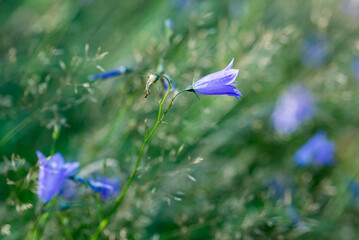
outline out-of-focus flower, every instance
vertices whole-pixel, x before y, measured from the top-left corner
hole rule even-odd
[[[298,166],[319,165],[332,166],[335,160],[334,155],[336,148],[335,144],[327,139],[326,133],[321,131],[322,132],[318,132],[296,152],[294,158],[295,162]]]
[[[358,81],[359,83],[359,56],[357,57],[353,60],[352,65],[351,64],[353,74],[357,82]]]
[[[116,177],[106,177],[98,175],[94,177],[96,178],[89,179],[88,182],[89,186],[96,192],[99,193],[102,200],[107,200],[119,194],[120,190],[120,186],[121,182],[120,178]]]
[[[317,34],[319,35],[314,35],[310,36],[303,41],[302,48],[302,60],[303,64],[309,67],[313,68],[317,68],[321,66],[325,63],[327,57],[329,45],[327,40],[324,36]]]
[[[351,207],[358,208],[359,204],[359,181],[355,180],[356,179],[351,179],[348,185],[349,195],[348,203]]]
[[[172,87],[171,91],[175,91],[176,90],[176,86],[172,79],[168,74],[164,74],[164,75],[171,83],[171,87]],[[161,78],[163,86],[165,91],[167,91],[169,87],[169,85],[168,81],[164,78],[163,77]]]
[[[350,16],[354,18],[359,19],[359,0],[343,0],[342,3],[342,9]]]
[[[121,75],[132,72],[132,69],[127,67],[122,66],[116,69],[104,72],[91,75],[89,77],[90,80],[105,79],[116,76]]]
[[[37,151],[36,153],[38,157],[40,165],[38,181],[38,196],[41,201],[46,203],[50,201],[54,196],[58,194],[62,186],[65,179],[73,175],[78,167],[79,167],[79,163],[75,162],[68,163],[64,163],[64,159],[60,153],[57,153],[47,159],[41,152]]]
[[[353,200],[359,200],[359,182],[355,180],[351,180],[348,187],[349,190],[352,195]]]
[[[70,179],[65,179],[60,190],[59,195],[60,196],[65,199],[70,201],[75,199],[77,195],[79,190],[78,185],[74,180]]]
[[[229,65],[224,69],[218,72],[213,73],[203,77],[193,84],[193,86],[185,90],[192,91],[198,94],[209,95],[225,95],[234,96],[239,99],[242,95],[238,89],[232,85],[234,83],[239,71],[238,69],[231,69],[233,65],[234,60],[233,58]]]
[[[279,99],[277,102],[273,114],[272,112],[271,120],[275,130],[279,133],[291,133],[295,131],[304,121],[309,120],[313,116],[314,112],[314,101],[312,96],[305,86],[298,84],[296,84],[289,87],[286,91]]]

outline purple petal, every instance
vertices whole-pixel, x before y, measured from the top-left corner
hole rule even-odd
[[[69,163],[65,163],[63,167],[65,170],[65,176],[70,177],[68,176],[73,176],[75,174],[76,170],[79,166],[80,164],[77,162],[71,162]]]
[[[46,164],[47,169],[48,168],[55,169],[61,169],[63,167],[64,161],[64,160],[61,154],[59,153],[55,153]]]
[[[232,67],[234,62],[234,58],[232,58],[231,62],[229,64],[223,71],[230,70]]]
[[[99,177],[96,180],[92,179],[88,179],[88,183],[93,190],[100,193],[101,199],[106,200],[117,195],[119,193],[120,189],[120,185],[121,181],[120,178],[114,177],[115,178]]]
[[[59,191],[62,185],[65,178],[65,170],[63,169],[55,169],[49,168],[45,166],[40,166],[39,176],[38,181],[38,196],[41,201],[46,203],[50,201]]]
[[[242,96],[242,95],[239,90],[235,87],[231,85],[211,85],[211,86],[195,89],[195,92],[199,94],[208,95],[224,95],[235,96],[239,99],[241,98],[238,96]]]
[[[195,83],[194,83],[193,87],[196,91],[197,88],[208,87],[214,85],[229,85],[233,83],[234,83],[236,77],[237,77],[239,70],[237,69],[232,69],[223,71],[221,71],[210,74],[200,79]]]
[[[40,165],[43,165],[45,163],[46,159],[46,158],[41,152],[37,150],[36,153],[40,163]]]

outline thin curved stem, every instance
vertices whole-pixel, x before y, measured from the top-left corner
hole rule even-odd
[[[156,123],[155,124],[151,131],[145,139],[142,146],[139,154],[133,171],[120,196],[117,200],[115,204],[112,208],[107,216],[100,223],[95,233],[92,237],[91,240],[97,240],[99,236],[102,231],[108,224],[110,219],[116,212],[118,208],[122,202],[131,184],[136,176],[140,162],[141,159],[145,148],[158,126],[161,122],[171,107],[172,107],[174,99],[179,95],[182,91],[175,95],[172,99],[169,106],[166,111],[162,114],[162,110],[164,103],[170,92],[172,88],[172,85],[169,79],[164,76],[160,76],[167,80],[169,84],[169,87],[164,97],[160,103],[159,111]]]

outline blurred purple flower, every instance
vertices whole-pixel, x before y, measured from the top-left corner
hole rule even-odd
[[[352,65],[352,71],[354,76],[357,82],[358,81],[359,83],[359,56],[358,56],[353,60]]]
[[[354,18],[359,19],[359,1],[357,0],[343,0],[342,3],[342,9],[350,16]]]
[[[78,193],[79,189],[78,190],[78,185],[74,180],[70,179],[65,179],[60,190],[59,195],[60,196],[65,199],[70,201],[75,199]]]
[[[172,87],[171,91],[175,91],[176,90],[176,86],[172,79],[168,74],[164,74],[164,76],[168,78],[168,79],[171,83],[171,87]],[[169,84],[167,80],[163,78],[161,78],[162,83],[165,91],[167,91],[169,87]]]
[[[303,122],[310,119],[313,115],[315,111],[314,106],[314,100],[311,94],[306,87],[300,84],[294,84],[287,89],[285,93],[281,96],[277,102],[273,114],[272,112],[271,120],[273,125],[276,132],[281,133],[291,133],[295,131]]]
[[[234,60],[233,58],[229,65],[224,69],[218,72],[213,73],[203,77],[193,84],[194,85],[190,88],[186,90],[190,91],[194,91],[196,93],[206,95],[225,95],[234,96],[240,99],[241,94],[239,90],[235,87],[230,84],[235,83],[235,78],[237,77],[239,70],[237,69],[231,69],[233,65]]]
[[[355,180],[351,180],[348,187],[350,192],[352,195],[352,199],[353,201],[357,201],[359,198],[359,182]]]
[[[132,72],[132,69],[122,66],[116,69],[104,72],[91,75],[89,77],[90,80],[105,79],[116,76],[121,75]]]
[[[302,60],[303,64],[309,67],[313,68],[317,68],[321,66],[325,63],[327,57],[328,51],[328,42],[326,38],[324,36],[320,35],[313,35],[305,39],[302,45]]]
[[[119,194],[120,190],[120,186],[121,182],[120,178],[116,177],[111,177],[111,178],[98,175],[97,175],[94,180],[93,178],[88,180],[89,185],[95,192],[99,193],[102,200],[107,200]]]
[[[64,163],[64,159],[60,153],[56,153],[47,160],[45,156],[39,151],[36,151],[39,161],[40,165],[38,181],[38,196],[41,201],[46,203],[50,201],[54,196],[58,194],[63,184],[64,180],[68,177],[73,176],[76,170],[79,166],[79,163],[75,162],[68,163]]]
[[[326,133],[321,131],[322,132],[318,132],[298,150],[295,154],[294,159],[295,163],[299,166],[317,165],[332,166],[335,160],[334,155],[336,148],[335,144],[332,142],[327,140],[327,136]]]

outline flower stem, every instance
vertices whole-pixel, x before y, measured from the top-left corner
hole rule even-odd
[[[162,115],[162,110],[164,103],[170,92],[172,88],[171,82],[164,76],[160,76],[167,80],[169,84],[169,87],[165,95],[160,103],[159,111],[156,123],[155,124],[151,131],[145,139],[142,146],[132,173],[121,194],[112,208],[106,217],[100,223],[95,233],[92,237],[91,240],[97,240],[99,236],[102,231],[107,225],[108,224],[110,219],[116,212],[118,208],[122,202],[131,184],[136,176],[140,162],[141,159],[145,148],[158,126],[164,118],[167,113],[172,106],[175,99],[182,91],[175,95],[172,99],[168,107],[164,113]]]

